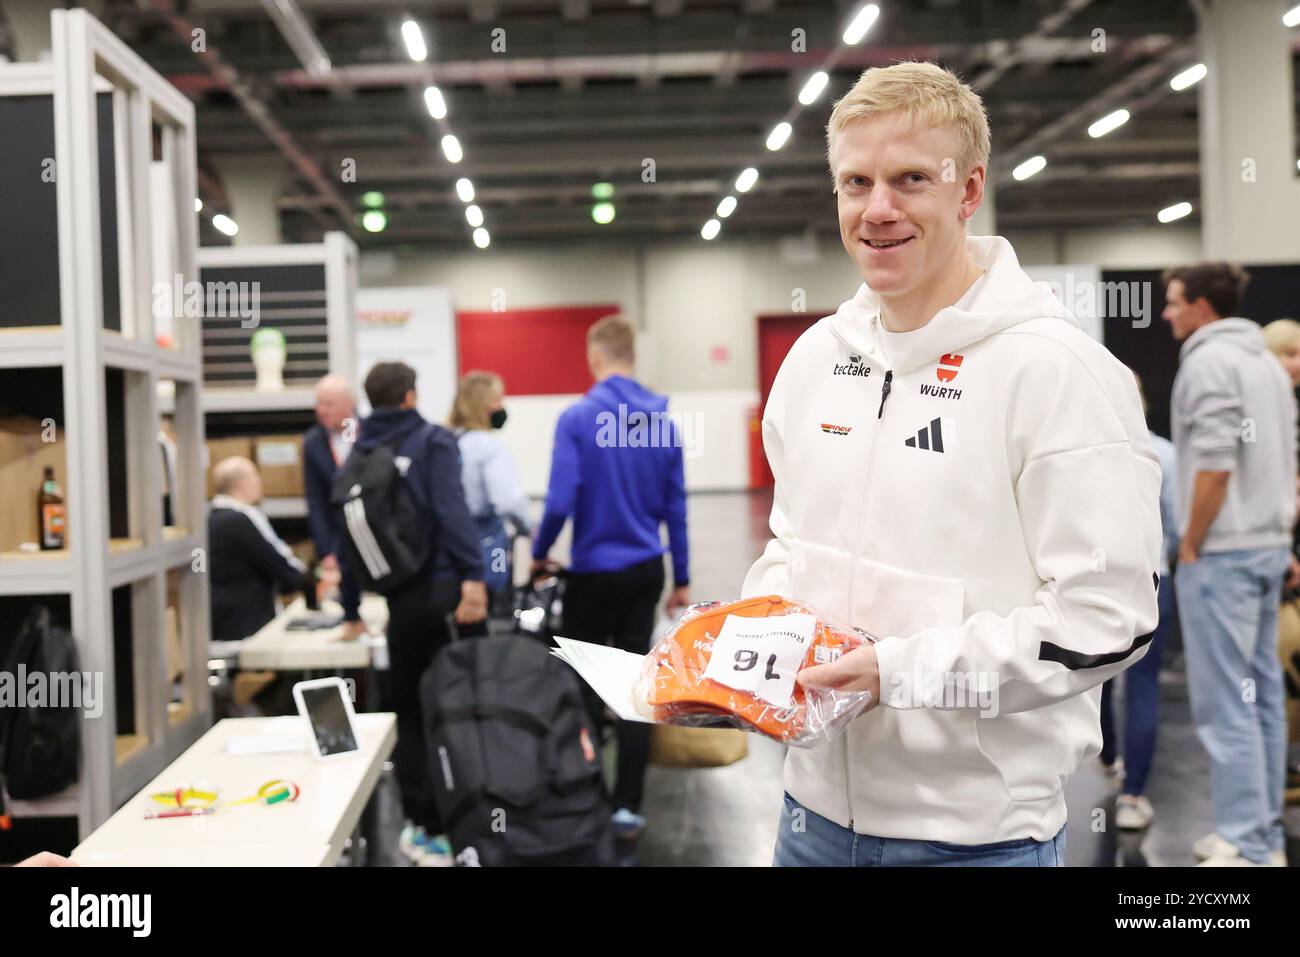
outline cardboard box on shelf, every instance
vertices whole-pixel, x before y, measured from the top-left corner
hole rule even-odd
[[[212,468],[226,458],[237,456],[252,459],[254,440],[250,437],[233,437],[231,438],[208,438],[205,444],[205,448],[207,460],[205,464],[206,482],[206,493],[209,500],[215,495],[212,480]]]
[[[0,487],[6,491],[6,503],[0,510],[0,552],[13,551],[22,543],[37,543],[39,533],[36,502],[46,467],[53,468],[55,479],[66,496],[67,480],[66,451],[62,429],[52,425],[48,430],[39,419],[21,416],[0,418]],[[69,526],[68,544],[77,531]]]
[[[302,454],[302,434],[257,437],[254,441],[254,459],[261,473],[264,497],[295,497],[304,495],[304,486]]]

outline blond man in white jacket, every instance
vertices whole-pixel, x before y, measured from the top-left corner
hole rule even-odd
[[[745,578],[744,596],[773,593],[809,602],[822,612],[881,636],[879,643],[800,674],[802,684],[871,691],[879,703],[828,745],[789,751],[775,863],[842,865],[940,864],[1059,865],[1064,861],[1065,779],[1100,748],[1100,685],[1143,656],[1157,620],[1160,473],[1131,373],[1084,332],[1055,298],[1023,273],[1009,244],[999,237],[967,237],[966,224],[982,203],[989,150],[988,124],[979,96],[940,66],[908,63],[868,70],[832,112],[827,138],[842,240],[866,283],[836,314],[815,324],[793,346],[774,383],[763,419],[764,444],[776,481],[769,545]]]

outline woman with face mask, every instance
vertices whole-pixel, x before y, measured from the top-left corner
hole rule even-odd
[[[462,480],[469,509],[477,524],[484,554],[485,580],[490,595],[500,594],[511,586],[511,537],[505,525],[508,521],[517,535],[529,536],[528,498],[521,488],[516,467],[508,448],[494,432],[506,423],[507,414],[503,404],[504,384],[496,374],[472,370],[461,378],[448,423],[457,435],[462,461]]]

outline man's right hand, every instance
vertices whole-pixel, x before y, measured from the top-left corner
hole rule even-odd
[[[464,581],[461,586],[461,600],[454,613],[455,621],[461,625],[477,623],[487,617],[488,607],[488,599],[486,586],[484,582]]]

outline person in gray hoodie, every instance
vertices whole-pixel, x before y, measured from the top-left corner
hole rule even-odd
[[[1297,404],[1285,371],[1269,351],[1259,325],[1235,316],[1249,276],[1228,263],[1209,263],[1170,270],[1164,275],[1167,303],[1163,316],[1182,345],[1172,400],[1172,431],[1179,465],[1178,488],[1182,531],[1176,581],[1193,719],[1211,763],[1211,785],[1216,831],[1195,842],[1194,853],[1207,865],[1284,865],[1282,813],[1286,749],[1283,679],[1277,653],[1279,599],[1295,518]]]

